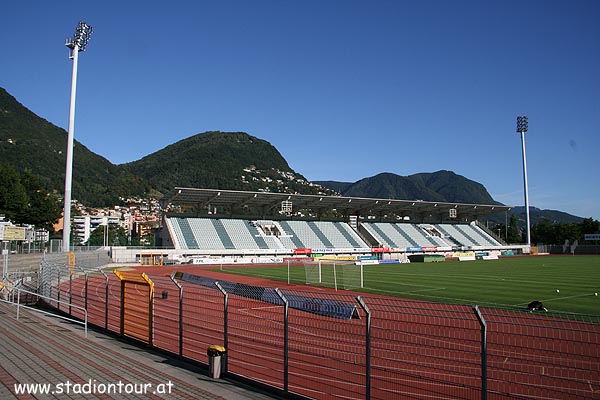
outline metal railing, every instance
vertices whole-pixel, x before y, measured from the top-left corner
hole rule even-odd
[[[121,334],[128,314],[148,309],[150,315],[138,314],[151,322],[150,342],[153,346],[191,360],[208,364],[206,349],[213,344],[223,344],[227,349],[222,372],[242,377],[290,394],[316,399],[457,398],[477,399],[570,398],[595,398],[600,384],[600,316],[549,312],[529,312],[524,309],[497,308],[455,304],[444,304],[364,294],[358,297],[346,292],[303,291],[282,287],[275,291],[280,300],[266,299],[272,289],[218,281],[206,286],[161,275],[159,268],[156,274],[149,273],[154,286],[154,295],[148,308],[130,303],[122,291],[122,282],[111,272],[89,270],[67,273],[66,267],[44,264],[39,275],[49,280],[39,286],[50,293],[48,303],[78,319],[82,315],[81,306],[86,309],[90,323]],[[349,319],[335,318],[323,311],[329,304],[356,304],[356,313]],[[301,299],[302,307],[291,306],[292,299]],[[64,304],[61,298],[69,298],[69,305]]]
[[[51,312],[42,309],[21,304],[21,293],[25,293],[43,299],[49,300],[60,303],[65,303],[40,294],[23,289],[16,285],[12,287],[12,292],[11,296],[8,300],[0,299],[0,301],[10,304],[16,305],[16,319],[20,320],[20,310],[23,308],[39,313],[59,318],[74,323],[81,324],[84,328],[84,334],[87,339],[88,333],[88,320],[87,311],[85,308],[67,303],[69,307],[75,307],[84,313],[83,322],[81,319],[71,318]],[[17,292],[15,301],[14,292]]]

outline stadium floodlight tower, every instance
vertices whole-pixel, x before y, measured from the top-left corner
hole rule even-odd
[[[66,39],[66,46],[71,49],[69,58],[73,60],[72,78],[71,87],[69,120],[67,146],[66,161],[65,187],[64,200],[63,229],[63,251],[67,252],[70,248],[71,212],[71,203],[72,172],[73,154],[74,128],[75,105],[78,57],[78,53],[86,49],[93,28],[82,21],[80,21],[72,38]]]
[[[525,138],[525,134],[528,130],[528,116],[517,116],[517,127],[516,131],[521,133],[522,151],[523,172],[524,182],[524,196],[526,215],[526,222],[527,244],[529,246],[531,245],[530,226],[530,215],[529,204],[528,187],[527,168],[526,155]]]

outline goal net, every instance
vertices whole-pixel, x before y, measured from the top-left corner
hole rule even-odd
[[[348,290],[363,288],[364,286],[363,282],[364,272],[362,263],[352,262],[354,263],[341,263],[336,270],[341,283],[343,289]]]
[[[349,260],[325,259],[319,259],[317,260],[304,262],[305,276],[305,282],[310,285],[330,287],[349,290],[363,287],[363,269],[362,265],[357,265],[355,261]]]

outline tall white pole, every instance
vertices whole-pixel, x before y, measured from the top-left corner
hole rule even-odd
[[[531,245],[530,228],[530,217],[528,189],[527,166],[526,157],[525,136],[525,132],[521,130],[522,154],[523,167],[524,187],[524,197],[526,213],[526,223],[527,245],[529,246]]]
[[[64,203],[63,226],[63,251],[68,252],[70,248],[71,214],[71,199],[72,177],[73,150],[75,115],[76,84],[77,80],[77,72],[79,47],[77,42],[75,42],[72,49],[71,57],[73,60],[73,64],[71,88],[69,122],[68,131],[65,180]]]

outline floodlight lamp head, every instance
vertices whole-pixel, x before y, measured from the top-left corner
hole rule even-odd
[[[79,51],[84,51],[89,41],[93,28],[82,21],[80,21],[73,36],[71,39],[67,39],[66,46],[72,49],[74,49],[76,45]]]
[[[518,116],[517,119],[517,127],[516,131],[519,132],[527,132],[528,130],[528,117],[526,116]]]

